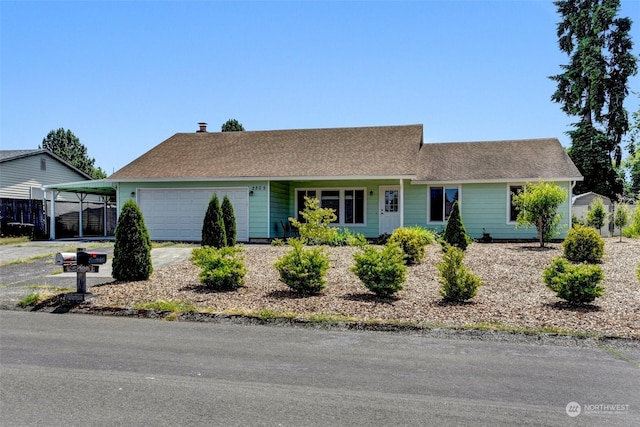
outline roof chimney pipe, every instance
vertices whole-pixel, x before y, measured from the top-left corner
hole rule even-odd
[[[207,132],[207,123],[203,122],[199,122],[201,123],[198,123],[199,127],[199,130],[196,132]]]

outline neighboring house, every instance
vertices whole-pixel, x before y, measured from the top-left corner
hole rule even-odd
[[[44,214],[48,215],[53,211],[50,203],[52,194],[45,194],[44,186],[72,181],[90,181],[91,177],[73,166],[62,158],[45,149],[32,149],[30,150],[0,150],[0,214],[3,218],[3,223],[24,223],[34,225],[38,235],[47,235],[47,223]],[[79,223],[78,206],[80,200],[77,194],[66,192],[55,192],[55,199],[58,206],[58,226],[62,232],[68,229],[70,233],[78,234]],[[87,202],[101,202],[97,196],[88,196],[82,201]]]
[[[586,221],[587,213],[588,209],[590,205],[595,199],[600,198],[602,201],[606,212],[613,212],[614,208],[614,205],[610,198],[593,192],[588,192],[582,194],[573,196],[572,201],[572,208],[573,216],[579,219]]]
[[[319,198],[321,206],[335,208],[338,219],[336,225],[373,238],[402,226],[421,226],[437,230],[443,230],[455,199],[459,202],[464,223],[471,237],[480,238],[484,230],[495,239],[528,239],[537,237],[535,228],[517,228],[510,194],[521,190],[526,183],[541,180],[554,181],[570,194],[573,186],[582,177],[557,139],[456,143],[423,143],[423,125],[352,128],[224,132],[208,133],[203,125],[198,132],[176,134],[105,179],[116,185],[119,209],[127,198],[134,198],[142,210],[151,238],[157,240],[200,240],[202,224],[208,203],[213,194],[230,197],[236,214],[238,240],[246,242],[283,236],[283,226],[303,209],[304,195]],[[561,238],[569,229],[571,217],[571,198],[559,207],[562,215]]]

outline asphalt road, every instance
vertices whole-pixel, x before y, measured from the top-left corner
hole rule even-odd
[[[222,324],[211,324],[79,315],[0,311],[0,406],[2,426],[145,425],[278,426],[559,425],[625,426],[640,425],[640,368],[600,349],[428,338],[419,335]],[[580,405],[580,414],[571,418],[566,408],[578,409],[571,401]]]

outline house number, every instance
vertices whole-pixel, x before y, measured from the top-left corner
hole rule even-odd
[[[251,186],[250,189],[252,191],[262,191],[266,190],[266,186],[262,185],[258,185],[260,186]]]

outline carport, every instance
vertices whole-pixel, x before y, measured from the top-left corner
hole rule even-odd
[[[56,199],[61,192],[75,193],[79,201],[79,228],[78,226],[79,237],[83,237],[83,203],[88,195],[98,195],[102,201],[104,210],[104,236],[107,236],[107,209],[109,200],[116,200],[117,188],[117,183],[104,180],[95,180],[91,181],[82,181],[42,186],[45,193],[49,191],[51,195],[50,235],[51,240],[56,240],[55,213],[55,203]]]

